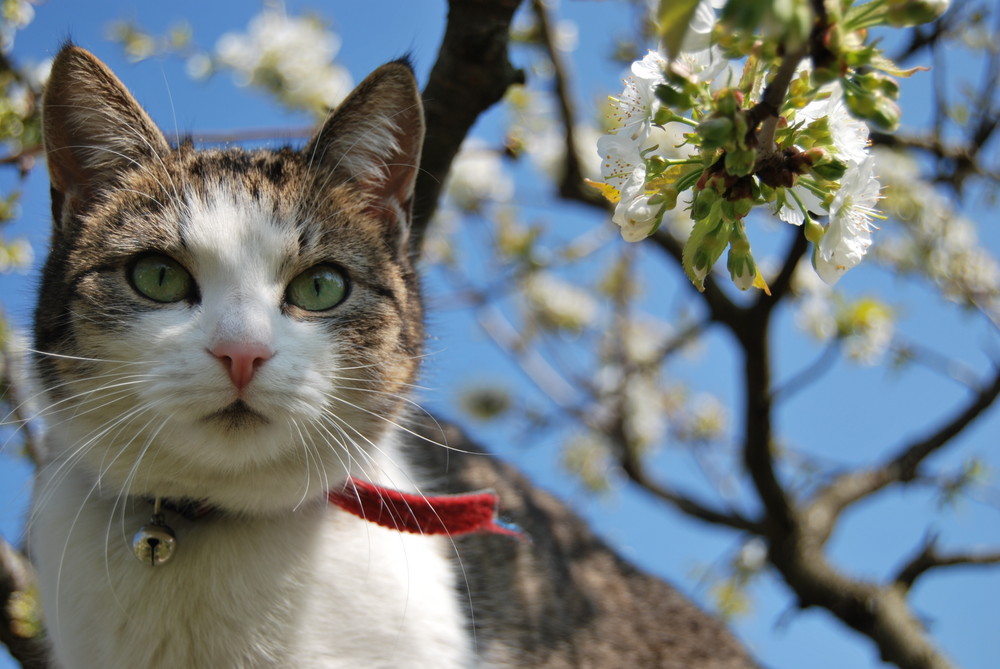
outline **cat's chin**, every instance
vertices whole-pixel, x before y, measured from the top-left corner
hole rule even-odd
[[[230,404],[204,417],[201,422],[220,427],[227,431],[233,431],[252,430],[266,426],[271,422],[268,418],[241,399],[237,399]]]

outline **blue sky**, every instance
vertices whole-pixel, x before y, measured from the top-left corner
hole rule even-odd
[[[132,66],[107,36],[111,20],[134,19],[140,25],[158,32],[185,18],[193,23],[195,42],[210,47],[223,32],[243,29],[260,6],[249,2],[73,2],[54,0],[38,7],[35,22],[18,35],[14,53],[21,62],[51,57],[66,36],[91,50],[114,69],[165,130],[200,132],[254,128],[301,128],[308,119],[283,110],[254,91],[236,88],[225,74],[205,83],[191,82],[178,59],[151,60]],[[897,372],[839,364],[829,382],[807,389],[778,418],[780,438],[833,464],[850,465],[871,460],[940,421],[965,397],[963,390],[919,369]],[[699,567],[724,559],[739,545],[735,536],[693,522],[628,489],[595,499],[561,473],[555,440],[523,444],[523,433],[508,426],[472,426],[474,436],[566,500],[624,555],[667,579],[705,605],[706,586],[694,575]],[[927,526],[940,530],[945,545],[990,547],[1000,544],[1000,519],[997,508],[971,501],[961,502],[956,512],[943,514],[926,495],[893,491],[853,511],[831,544],[831,555],[847,569],[877,579],[917,545]],[[872,646],[820,611],[795,612],[783,585],[768,577],[753,586],[754,609],[736,623],[736,631],[766,666],[776,669],[864,669],[882,666]],[[368,0],[364,3],[287,3],[289,13],[315,8],[331,20],[343,43],[338,59],[358,81],[375,66],[409,51],[422,83],[433,63],[444,26],[444,1],[404,2]],[[959,570],[922,581],[914,594],[917,610],[927,620],[939,644],[961,667],[991,669],[1000,655],[999,570]],[[446,308],[447,286],[433,277],[428,281],[431,339],[422,404],[447,417],[457,417],[457,392],[484,379],[503,380],[524,403],[544,401],[479,334],[465,313]],[[932,348],[955,351],[973,369],[985,370],[998,345],[996,331],[971,318],[955,317],[952,309],[922,289],[903,286],[897,278],[862,266],[842,281],[844,291],[855,295],[891,289],[902,307],[901,330]],[[610,39],[631,29],[635,20],[618,2],[561,2],[560,13],[578,22],[579,44],[571,59],[579,101],[588,104],[620,90],[621,67],[607,61]],[[682,361],[672,372],[738,406],[739,390],[730,383],[738,365],[724,334],[709,335],[698,356]],[[0,455],[0,533],[9,540],[18,540],[30,485],[28,467],[9,453]],[[7,236],[24,235],[42,258],[48,232],[48,185],[40,168],[26,182],[21,219],[6,229]],[[777,379],[790,377],[815,357],[819,349],[795,330],[792,312],[781,312],[776,337]],[[972,454],[995,455],[1000,418],[992,416],[976,424],[955,448],[934,462],[955,467]],[[0,276],[0,300],[13,321],[27,327],[35,285],[34,276]],[[656,457],[656,466],[688,490],[706,491],[688,458],[667,448]],[[904,120],[924,120],[929,77],[904,89]],[[538,209],[568,225],[594,224],[593,215],[568,205],[554,215],[549,205]],[[657,276],[651,299],[672,300],[686,286],[672,276]],[[504,114],[497,110],[482,120],[475,133],[495,142]],[[517,182],[529,201],[545,199],[544,185],[522,175]],[[982,242],[993,250],[1000,248],[1000,234],[989,229]],[[14,175],[0,173],[0,187],[5,188]],[[642,268],[653,266],[640,250]],[[1,656],[0,669],[11,665]]]

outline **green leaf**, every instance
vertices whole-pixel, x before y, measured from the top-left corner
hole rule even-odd
[[[667,51],[668,55],[672,58],[676,57],[680,51],[682,43],[687,33],[690,22],[699,4],[699,0],[661,0],[657,16],[659,28],[659,35]]]

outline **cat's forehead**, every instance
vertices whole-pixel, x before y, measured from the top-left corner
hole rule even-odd
[[[260,193],[255,197],[251,191],[237,182],[220,181],[197,189],[188,189],[184,194],[185,204],[178,231],[181,244],[204,269],[214,269],[222,273],[236,269],[273,268],[281,265],[298,252],[301,224],[294,208],[282,202],[281,193]]]

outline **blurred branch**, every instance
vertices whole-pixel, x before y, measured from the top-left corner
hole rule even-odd
[[[478,310],[477,322],[481,328],[500,350],[516,362],[527,378],[560,409],[573,413],[578,394],[575,388],[543,357],[529,347],[524,346],[520,332],[508,321],[499,308],[492,304],[486,304]]]
[[[559,194],[563,198],[605,207],[607,203],[597,192],[584,184],[575,137],[576,120],[574,114],[574,104],[565,65],[561,55],[556,47],[548,11],[544,0],[532,0],[531,6],[537,20],[542,44],[549,58],[553,68],[554,91],[564,131],[564,152],[563,171],[559,178]]]
[[[898,585],[907,590],[911,589],[917,579],[931,570],[945,567],[964,566],[990,566],[1000,564],[1000,551],[989,552],[941,554],[937,548],[937,537],[931,536],[925,542],[921,550],[901,568],[894,581]]]
[[[897,336],[894,340],[891,349],[898,358],[904,361],[917,363],[969,389],[975,390],[981,384],[977,372],[970,366],[955,358],[951,358],[916,341]]]
[[[818,358],[773,391],[772,396],[774,402],[785,401],[791,396],[818,381],[823,374],[828,371],[838,359],[838,353],[840,349],[840,338],[831,338]]]
[[[5,645],[13,658],[19,662],[24,669],[45,669],[50,666],[47,649],[42,638],[38,620],[29,620],[25,617],[35,618],[38,614],[37,603],[31,604],[37,598],[34,572],[27,558],[0,537],[0,644]]]
[[[877,467],[843,474],[815,494],[806,512],[811,530],[816,533],[819,543],[826,543],[838,519],[844,509],[892,484],[910,482],[917,478],[920,466],[927,457],[947,444],[987,410],[1000,394],[1000,369],[997,369],[990,384],[983,387],[953,416],[927,437],[913,442],[899,449],[896,454]]]
[[[425,231],[436,210],[440,194],[452,162],[466,136],[479,115],[501,99],[510,85],[524,82],[524,73],[514,68],[508,60],[508,45],[510,22],[521,0],[450,0],[445,33],[437,58],[423,93],[426,128],[426,136],[414,201],[411,244],[414,253],[419,254]]]

